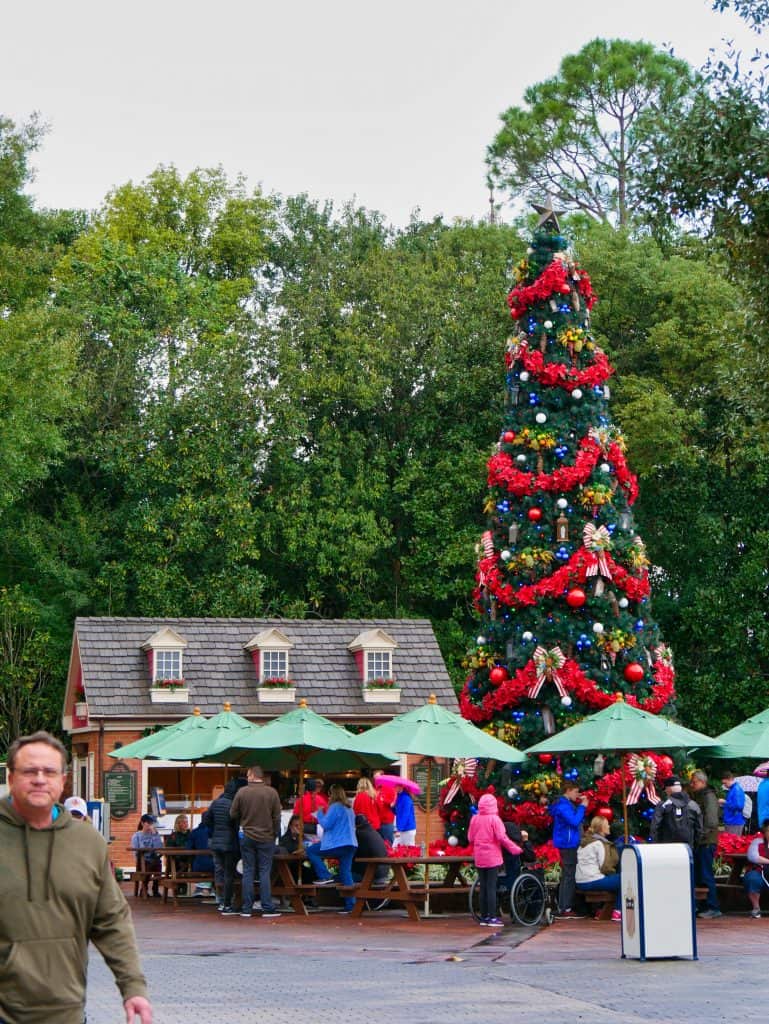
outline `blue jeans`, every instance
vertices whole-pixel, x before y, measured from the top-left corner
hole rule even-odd
[[[378,831],[381,837],[392,845],[394,841],[395,828],[394,823],[386,824],[382,823],[379,828]]]
[[[324,862],[324,858],[333,858],[339,860],[339,870],[338,875],[340,883],[344,886],[350,886],[354,885],[351,868],[356,847],[350,846],[343,846],[325,849],[321,851],[321,843],[316,843],[306,848],[306,855],[316,873],[318,880],[326,880],[332,878],[332,874]],[[344,906],[346,910],[352,910],[355,904],[354,898],[344,897]]]
[[[274,842],[266,843],[256,841],[245,835],[241,840],[241,856],[243,864],[241,912],[251,912],[254,899],[254,879],[258,861],[258,874],[261,906],[263,911],[273,912],[276,908],[272,901],[271,892],[271,872],[274,853],[276,848]]]
[[[582,891],[587,892],[597,890],[603,890],[615,893],[615,909],[620,910],[620,874],[605,875],[602,879],[598,879],[591,882],[580,883],[576,883],[577,891]]]
[[[703,845],[697,847],[694,853],[695,874],[698,884],[708,888],[707,903],[708,909],[719,910],[715,878],[713,872],[714,845]]]

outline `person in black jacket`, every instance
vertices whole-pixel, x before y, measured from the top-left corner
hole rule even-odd
[[[355,857],[387,857],[387,849],[383,838],[364,815],[358,814],[355,818],[356,836],[358,844]],[[372,884],[376,886],[386,884],[389,878],[389,869],[387,865],[377,865]],[[353,878],[357,881],[361,881],[366,866],[354,859],[352,865]]]
[[[215,882],[219,910],[228,914],[236,913],[232,907],[235,873],[235,868],[240,856],[237,822],[230,817],[230,808],[235,794],[245,784],[245,780],[239,779],[230,780],[221,796],[214,800],[204,814],[202,821],[210,833],[209,847],[214,858]]]
[[[504,821],[504,827],[508,838],[521,847],[523,852],[519,855],[513,855],[503,848],[502,853],[505,871],[499,878],[500,884],[509,889],[512,888],[513,883],[520,873],[522,863],[534,863],[536,859],[536,854],[528,837],[528,832],[522,831],[518,825],[511,821]]]

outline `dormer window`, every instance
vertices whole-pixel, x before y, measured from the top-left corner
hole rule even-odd
[[[348,649],[354,654],[360,674],[361,681],[364,685],[374,680],[390,680],[394,679],[393,664],[393,653],[397,646],[397,642],[382,629],[372,629],[361,633],[348,645]]]
[[[187,702],[189,695],[189,691],[185,683],[183,657],[188,642],[172,629],[165,626],[142,644],[142,649],[147,652],[148,672],[150,683],[150,697],[153,703],[178,702]]]
[[[290,651],[295,645],[282,631],[272,628],[255,635],[243,648],[251,653],[259,685],[271,680],[290,680]]]
[[[157,632],[142,644],[142,649],[147,652],[149,677],[151,683],[155,684],[161,681],[176,680],[182,685],[184,678],[183,653],[187,645],[187,641],[171,628],[165,627]]]

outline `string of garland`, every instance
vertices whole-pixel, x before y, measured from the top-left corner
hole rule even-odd
[[[485,695],[480,705],[474,702],[469,692],[469,683],[473,676],[469,677],[459,698],[461,714],[478,725],[493,718],[496,712],[514,706],[527,697],[538,678],[534,661],[530,660],[525,666]],[[594,680],[590,679],[574,660],[568,658],[559,672],[561,682],[568,694],[596,711],[615,703],[616,695],[602,689]],[[669,663],[659,660],[652,667],[653,680],[650,697],[640,700],[630,693],[624,696],[626,703],[656,715],[675,698],[675,671]]]
[[[571,290],[570,277],[577,290],[583,297],[588,310],[592,308],[596,301],[588,274],[575,264],[569,266],[561,259],[556,256],[531,285],[518,285],[511,290],[507,297],[507,302],[513,318],[519,320],[534,304],[547,300],[553,293],[568,294]]]
[[[576,388],[587,388],[604,384],[615,371],[602,349],[596,349],[594,359],[591,365],[581,370],[563,363],[555,362],[545,363],[544,354],[538,350],[530,350],[527,342],[523,341],[516,352],[510,351],[506,352],[505,359],[508,370],[512,367],[517,359],[521,360],[524,367],[535,381],[546,387],[560,387],[570,393]]]
[[[536,582],[515,588],[503,580],[498,553],[480,560],[476,587],[474,593],[475,604],[479,611],[483,611],[484,607],[481,583],[488,593],[509,608],[535,606],[543,597],[560,598],[571,585],[584,582],[593,574],[590,570],[597,564],[598,556],[582,546],[571,556],[567,562],[553,573]],[[632,574],[605,552],[603,557],[611,573],[612,582],[631,600],[641,600],[650,594],[648,571],[643,567],[638,576]]]
[[[549,474],[517,470],[508,451],[496,452],[487,462],[489,487],[499,486],[517,497],[531,496],[538,491],[559,492],[568,492],[587,482],[599,460],[605,456],[613,465],[616,479],[625,492],[628,504],[632,506],[638,495],[637,477],[628,468],[624,453],[619,443],[613,440],[605,449],[595,438],[585,437],[578,442],[578,449],[573,466],[560,467]]]

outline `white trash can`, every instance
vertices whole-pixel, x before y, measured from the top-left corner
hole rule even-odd
[[[623,849],[621,856],[622,957],[643,960],[651,958],[688,957],[697,960],[693,859],[690,848],[684,843],[629,845]]]

